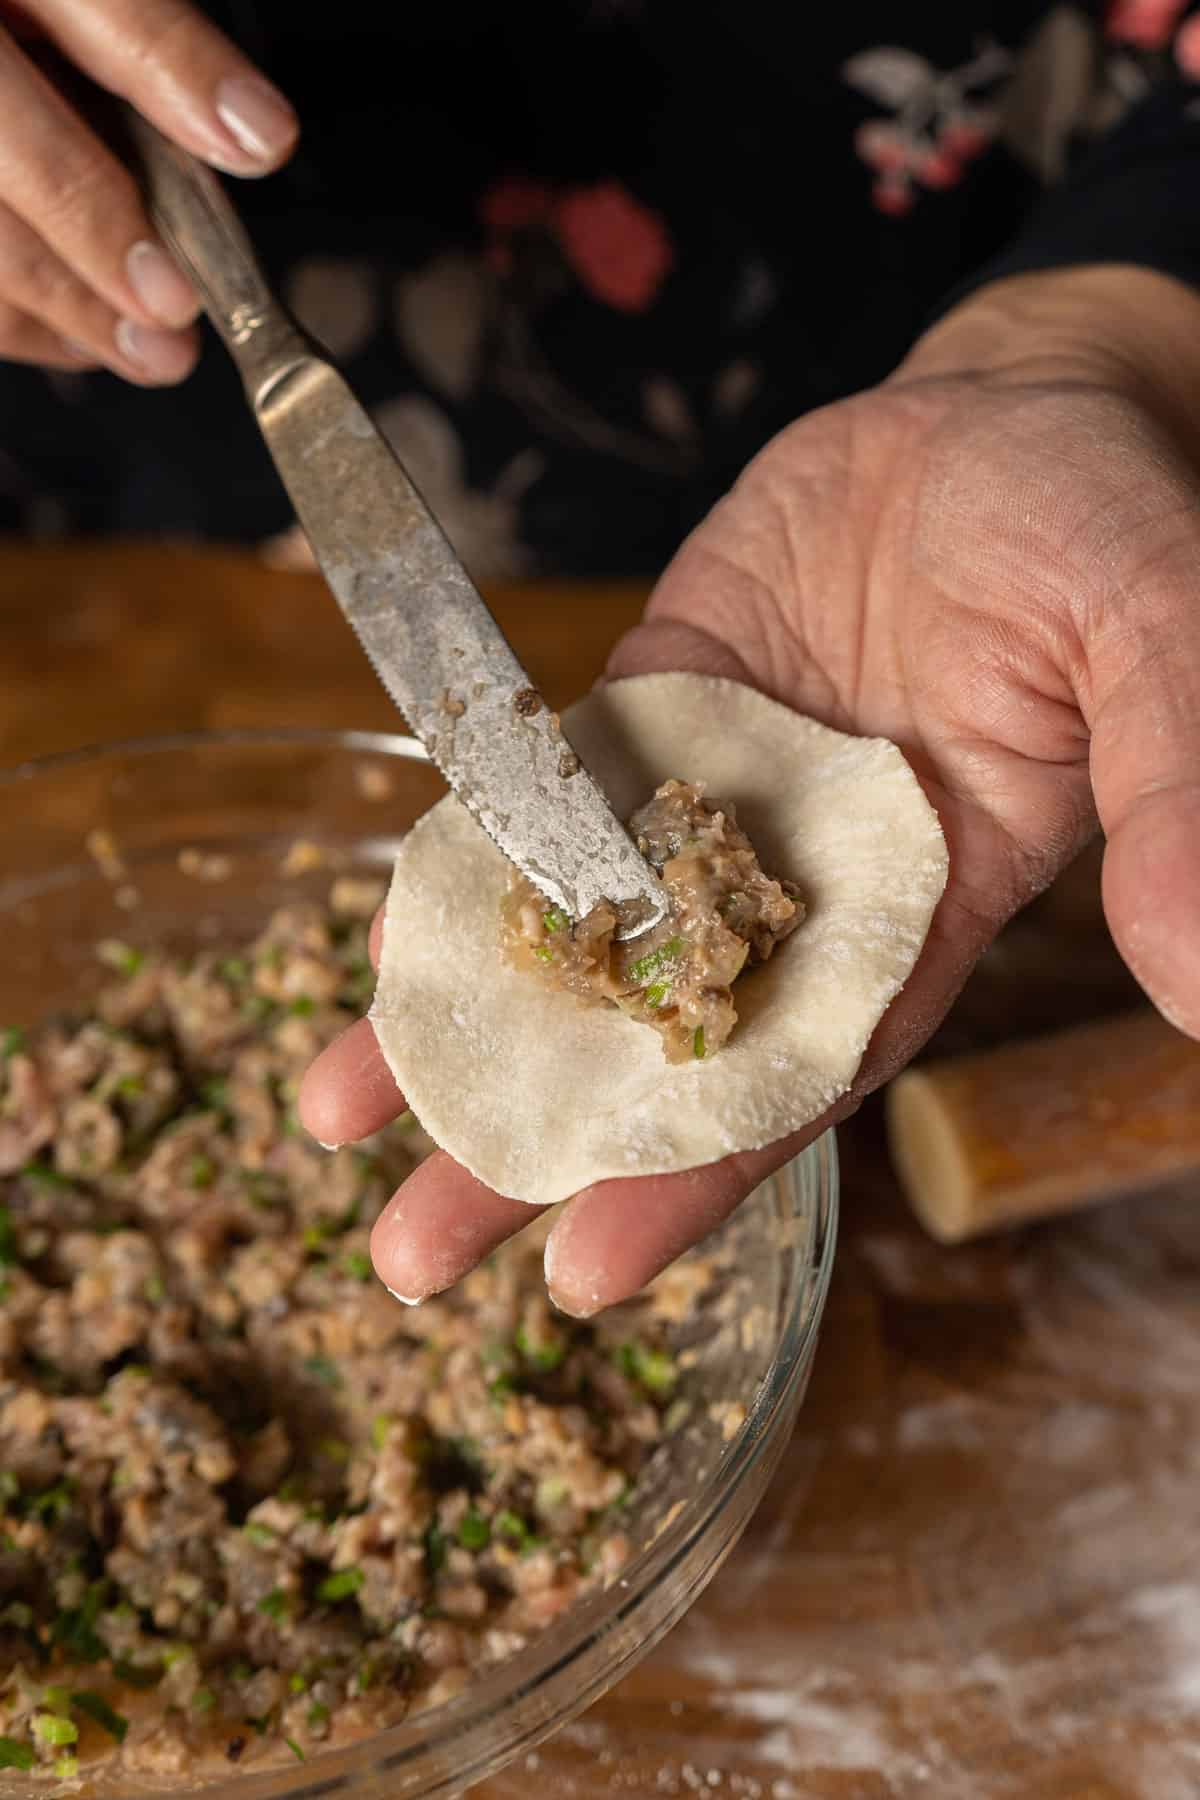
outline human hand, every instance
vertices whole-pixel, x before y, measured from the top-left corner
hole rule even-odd
[[[1108,922],[1133,972],[1169,1019],[1200,1036],[1200,782],[1195,773],[1200,736],[1200,495],[1188,436],[1200,414],[1200,300],[1168,278],[1130,269],[1092,269],[1012,280],[980,293],[934,330],[886,385],[799,421],[769,445],[679,553],[657,586],[643,621],[614,650],[609,676],[682,668],[733,677],[846,732],[886,736],[902,746],[939,814],[950,848],[950,880],[917,968],[876,1032],[851,1095],[799,1136],[683,1174],[598,1184],[569,1201],[552,1229],[545,1262],[551,1294],[564,1310],[584,1316],[628,1296],[727,1215],[757,1183],[885,1080],[930,1036],[977,957],[1006,919],[1047,885],[1101,823],[1108,838],[1104,882]],[[395,1292],[419,1300],[448,1286],[532,1216],[530,1206],[492,1194],[440,1151],[415,1171],[379,1219],[371,1244],[377,1271]],[[307,1074],[299,1105],[305,1126],[324,1142],[350,1141],[381,1127],[403,1104],[365,1020],[330,1047]]]
[[[23,0],[20,6],[0,5],[0,358],[67,370],[103,366],[137,384],[149,386],[181,380],[194,366],[198,342],[189,327],[199,308],[193,289],[169,257],[148,218],[135,179],[42,68],[47,43],[78,71],[128,101],[176,142],[217,168],[242,176],[264,175],[289,155],[298,130],[290,106],[231,43],[184,0]]]

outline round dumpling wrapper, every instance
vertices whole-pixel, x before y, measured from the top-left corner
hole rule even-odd
[[[510,864],[456,798],[434,806],[403,839],[387,901],[378,985],[370,1016],[388,1066],[423,1126],[457,1161],[499,1193],[532,1203],[556,1203],[597,1180],[682,1170],[770,1143],[817,1118],[850,1087],[874,1027],[915,964],[946,880],[948,855],[938,819],[900,751],[886,740],[857,738],[831,730],[736,682],[680,672],[627,678],[588,695],[563,716],[565,731],[624,819],[667,777],[703,782],[712,799],[733,804],[767,874],[797,883],[808,912],[802,924],[767,961],[739,979],[733,991],[739,1020],[727,1044],[709,1060],[668,1064],[657,1032],[610,1007],[586,1003],[511,966],[501,950],[501,910]]]

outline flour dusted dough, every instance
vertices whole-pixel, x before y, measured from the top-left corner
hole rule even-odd
[[[729,1043],[711,1060],[668,1065],[656,1034],[612,1008],[591,1007],[512,968],[500,951],[500,905],[509,873],[506,860],[456,799],[446,798],[421,819],[402,843],[387,903],[379,980],[371,1018],[389,1067],[427,1132],[459,1162],[498,1192],[532,1203],[555,1203],[598,1179],[682,1170],[766,1144],[813,1121],[849,1088],[876,1024],[915,964],[947,876],[947,852],[937,818],[898,748],[883,740],[849,737],[809,720],[739,683],[691,674],[632,677],[591,694],[564,715],[565,730],[624,818],[668,776],[704,782],[713,798],[733,803],[767,873],[796,881],[809,910],[803,924],[770,960],[735,984],[739,1022]]]

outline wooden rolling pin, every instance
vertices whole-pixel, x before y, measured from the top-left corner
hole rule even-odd
[[[935,1239],[952,1244],[1023,1222],[1079,1209],[1104,1199],[1146,1189],[1188,1173],[1200,1173],[1200,1044],[1176,1032],[1148,1008],[1081,1027],[910,1069],[894,1080],[886,1096],[888,1135],[893,1164],[912,1208]]]

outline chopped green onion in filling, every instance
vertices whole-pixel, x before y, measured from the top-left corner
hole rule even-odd
[[[676,960],[686,952],[686,941],[682,936],[676,936],[657,949],[648,953],[631,964],[628,972],[631,979],[640,985],[645,984],[668,963]]]
[[[71,1692],[70,1703],[75,1709],[91,1718],[119,1743],[123,1741],[129,1729],[129,1720],[113,1709],[103,1696],[91,1690]]]
[[[676,1366],[673,1358],[665,1352],[653,1349],[636,1341],[630,1341],[620,1346],[617,1355],[618,1363],[623,1373],[656,1397],[668,1395],[674,1386],[677,1376]]]
[[[490,1540],[490,1527],[485,1517],[473,1510],[466,1513],[460,1522],[458,1529],[458,1540],[463,1547],[470,1550],[479,1550],[487,1546]]]
[[[97,944],[96,955],[100,961],[118,973],[128,978],[134,976],[143,965],[144,957],[142,952],[116,939],[106,939]]]
[[[541,1371],[550,1372],[559,1367],[566,1355],[566,1344],[560,1339],[553,1337],[534,1342],[524,1328],[518,1328],[514,1340],[517,1349],[523,1357]]]
[[[326,1356],[316,1354],[305,1358],[304,1366],[308,1373],[327,1387],[337,1388],[342,1386],[342,1375],[335,1362]]]
[[[43,1713],[35,1715],[31,1722],[31,1728],[35,1737],[45,1743],[52,1745],[69,1745],[77,1742],[79,1734],[78,1726],[71,1720],[56,1714]]]
[[[352,1567],[333,1572],[319,1584],[316,1591],[317,1599],[322,1602],[333,1603],[352,1596],[362,1588],[365,1578],[363,1570]]]

